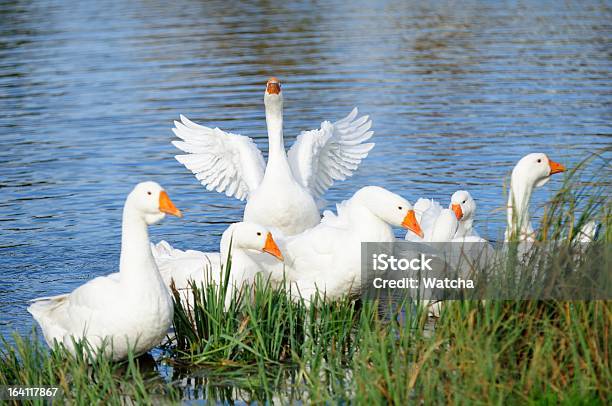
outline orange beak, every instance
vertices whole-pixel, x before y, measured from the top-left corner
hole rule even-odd
[[[457,218],[457,220],[461,220],[462,216],[463,218],[463,213],[460,205],[455,203],[456,204],[452,204],[451,207],[452,210],[455,214]]]
[[[268,80],[267,84],[266,91],[269,94],[279,94],[281,91],[280,83],[278,79],[274,77],[272,77]]]
[[[403,227],[411,231],[417,235],[422,238],[424,237],[424,234],[418,222],[417,222],[414,210],[409,210],[406,215],[402,223],[402,227]]]
[[[561,164],[553,161],[549,159],[550,173],[550,175],[557,173],[564,172],[566,168]]]
[[[268,253],[282,261],[284,260],[284,259],[279,248],[275,242],[270,232],[268,232],[264,247],[262,251]]]
[[[183,217],[181,211],[177,208],[170,199],[166,191],[161,191],[159,198],[159,210],[164,213],[172,215],[179,217]]]

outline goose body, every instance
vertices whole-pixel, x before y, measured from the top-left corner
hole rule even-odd
[[[331,300],[344,295],[354,295],[360,292],[361,284],[361,242],[394,242],[395,238],[391,226],[402,226],[420,234],[421,231],[411,204],[398,195],[379,187],[368,186],[357,191],[353,197],[337,206],[337,215],[326,211],[320,224],[315,227],[300,234],[283,239],[279,246],[285,258],[283,265],[271,270],[271,277],[278,281],[285,280],[294,294],[308,300],[317,290]]]
[[[147,226],[158,222],[167,214],[181,216],[180,212],[172,203],[163,189],[155,182],[145,182],[137,185],[127,198],[123,212],[121,255],[119,272],[93,279],[69,293],[57,296],[34,299],[28,309],[41,328],[47,342],[51,347],[56,340],[74,354],[73,340],[85,339],[93,349],[104,348],[107,355],[117,360],[125,358],[131,348],[136,355],[145,352],[161,342],[171,324],[173,315],[173,302],[156,266],[149,245]]]
[[[269,145],[268,163],[266,164],[261,153],[250,138],[198,125],[181,115],[181,122],[175,122],[174,134],[182,140],[172,142],[187,155],[177,155],[176,159],[194,173],[199,181],[209,190],[214,190],[247,201],[244,213],[244,220],[277,229],[286,235],[295,235],[319,224],[320,216],[316,202],[336,180],[343,180],[352,175],[374,144],[365,142],[372,136],[371,122],[366,115],[357,119],[357,108],[346,117],[334,123],[323,122],[320,129],[302,132],[287,154],[284,147],[283,126],[283,99],[279,81],[273,77],[267,83],[264,99]]]

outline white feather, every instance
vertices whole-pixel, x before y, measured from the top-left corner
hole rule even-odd
[[[323,122],[320,129],[302,132],[298,137],[288,153],[288,158],[291,169],[296,179],[316,197],[322,196],[336,180],[343,180],[351,176],[368,153],[374,147],[374,143],[365,143],[374,133],[370,131],[371,121],[366,115],[356,119],[358,112],[356,107],[348,116],[332,124],[328,121]]]
[[[252,140],[248,137],[222,131],[218,128],[213,129],[194,123],[185,117],[181,115],[181,122],[174,121],[173,133],[183,141],[173,141],[174,146],[189,154],[185,155],[176,155],[176,159],[196,175],[197,179],[209,190],[214,190],[242,200],[247,199],[250,193],[256,189],[262,181],[265,169],[265,163],[261,153]]]

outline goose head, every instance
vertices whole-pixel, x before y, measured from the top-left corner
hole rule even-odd
[[[535,187],[541,187],[549,180],[551,175],[565,171],[565,167],[561,164],[553,161],[544,153],[532,153],[521,158],[514,168],[512,173],[511,180],[513,184],[522,183],[532,188]]]
[[[272,235],[271,231],[265,227],[251,222],[241,222],[232,224],[224,236],[226,240],[228,236],[231,237],[232,245],[235,248],[258,251],[258,252],[270,254],[281,261],[283,261],[283,257],[281,252]]]
[[[472,219],[474,215],[476,208],[476,203],[471,196],[469,192],[462,190],[455,192],[451,197],[451,202],[449,207],[455,214],[457,220],[462,221],[467,221]]]
[[[170,199],[166,191],[156,182],[149,181],[140,183],[136,186],[128,196],[126,202],[126,206],[137,212],[142,218],[146,224],[151,225],[160,221],[164,218],[166,214],[182,217],[182,213],[173,203]]]
[[[356,201],[363,205],[373,214],[385,222],[393,226],[406,228],[422,238],[424,234],[417,220],[415,212],[411,204],[404,198],[381,187],[373,186],[367,186],[356,192],[352,200]]]
[[[278,106],[282,106],[282,100],[283,100],[280,81],[275,77],[271,77],[267,82],[265,91],[264,96],[264,102],[267,108]]]

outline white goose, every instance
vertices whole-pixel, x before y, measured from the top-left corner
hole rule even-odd
[[[183,141],[173,141],[174,145],[189,154],[176,156],[177,160],[187,167],[208,190],[215,190],[240,199],[247,199],[243,220],[279,229],[286,235],[297,234],[320,223],[320,216],[315,200],[321,197],[335,180],[343,180],[352,175],[374,145],[373,143],[363,143],[372,136],[371,123],[367,116],[356,118],[358,113],[356,108],[345,118],[334,123],[324,121],[319,129],[300,133],[287,155],[285,151],[283,133],[283,99],[279,81],[272,77],[267,84],[264,99],[269,142],[269,152],[267,166],[261,153],[250,138],[198,125],[181,115],[181,122],[175,122],[174,133]]]
[[[326,210],[323,219],[319,225],[298,235],[288,237],[280,241],[280,246],[285,258],[284,264],[271,268],[271,277],[278,282],[284,279],[291,287],[293,292],[308,300],[317,290],[332,300],[343,295],[352,295],[360,292],[361,284],[361,242],[394,242],[395,238],[391,226],[402,226],[417,234],[423,234],[416,219],[414,210],[409,202],[400,196],[380,187],[368,186],[359,190],[348,200],[337,205],[337,216]]]
[[[520,240],[533,241],[535,234],[530,222],[529,207],[530,198],[534,188],[543,186],[549,180],[551,175],[566,171],[564,166],[551,160],[544,153],[532,153],[522,158],[517,164],[513,170],[511,178],[510,192],[507,209],[507,227],[505,237],[507,242],[511,237],[519,237]],[[594,241],[601,225],[593,221],[588,221],[577,231],[577,240],[583,243],[588,243]]]
[[[271,233],[266,227],[251,222],[238,222],[230,225],[224,232],[221,239],[220,252],[208,253],[193,250],[183,251],[171,247],[167,242],[163,241],[152,247],[152,251],[163,279],[168,289],[173,282],[176,288],[180,292],[182,303],[193,307],[193,296],[191,290],[192,280],[197,286],[206,285],[210,280],[220,284],[222,272],[231,254],[231,266],[229,282],[232,289],[240,289],[244,282],[253,282],[257,273],[267,270],[259,262],[256,253],[265,253],[275,258],[275,262],[282,261],[283,257]],[[226,303],[231,299],[231,295],[227,295]]]
[[[531,153],[521,158],[512,171],[510,187],[510,193],[508,198],[507,213],[507,228],[505,234],[505,240],[507,241],[515,239],[527,241],[533,241],[535,236],[530,220],[529,207],[530,198],[534,188],[543,186],[549,180],[551,175],[565,171],[565,166],[549,159],[545,153]]]
[[[136,355],[145,352],[161,342],[172,322],[173,312],[173,303],[154,261],[149,244],[148,226],[162,220],[166,213],[180,217],[181,213],[173,204],[161,186],[154,182],[145,182],[137,185],[128,196],[124,205],[120,265],[120,272],[93,279],[68,294],[34,299],[28,310],[40,326],[47,342],[51,347],[56,340],[74,354],[73,340],[85,339],[95,350],[104,347],[106,354],[116,360],[125,358],[130,347]]]
[[[471,217],[475,208],[475,203],[469,194],[463,190],[454,193],[451,199],[450,209],[443,209],[437,202],[427,199],[419,199],[419,210],[425,210],[421,212],[421,223],[424,229],[424,238],[407,234],[405,239],[412,242],[426,243],[438,251],[438,256],[444,258],[445,262],[455,269],[461,270],[464,276],[469,275],[469,266],[466,272],[465,254],[474,259],[482,258],[483,248],[488,249],[488,243],[484,246],[477,244],[463,244],[473,242],[487,242],[476,235],[466,235],[472,227]],[[423,300],[422,304],[428,311],[428,316],[439,318],[443,307],[443,302],[438,300]],[[462,227],[462,223],[467,217],[468,223]],[[415,211],[417,206],[415,203]],[[465,207],[465,211],[461,207]]]
[[[476,209],[476,203],[469,192],[464,190],[458,190],[451,197],[450,209],[454,212],[458,221],[458,228],[455,237],[479,237],[473,226]]]
[[[420,238],[410,233],[406,235],[405,239],[412,242],[426,243],[434,247],[450,266],[461,271],[463,276],[468,277],[470,268],[465,261],[466,256],[472,260],[488,260],[493,253],[492,247],[473,230],[473,219],[476,208],[476,204],[469,192],[461,190],[452,194],[449,209],[443,209],[439,203],[429,199],[419,199],[415,205],[415,210],[421,218],[421,225],[424,231],[424,238]],[[428,311],[428,316],[439,318],[443,307],[443,301],[435,300],[425,300],[421,302]],[[468,244],[473,242],[486,244]],[[446,244],[450,242],[459,244]]]
[[[443,209],[439,203],[431,199],[419,199],[414,206],[417,218],[423,230],[424,237],[420,238],[412,233],[407,233],[405,239],[412,242],[445,242],[452,241],[475,242],[480,242],[485,241],[480,238],[473,228],[473,222],[476,205],[475,201],[467,191],[461,190],[454,193],[451,197],[451,202],[448,209]]]

